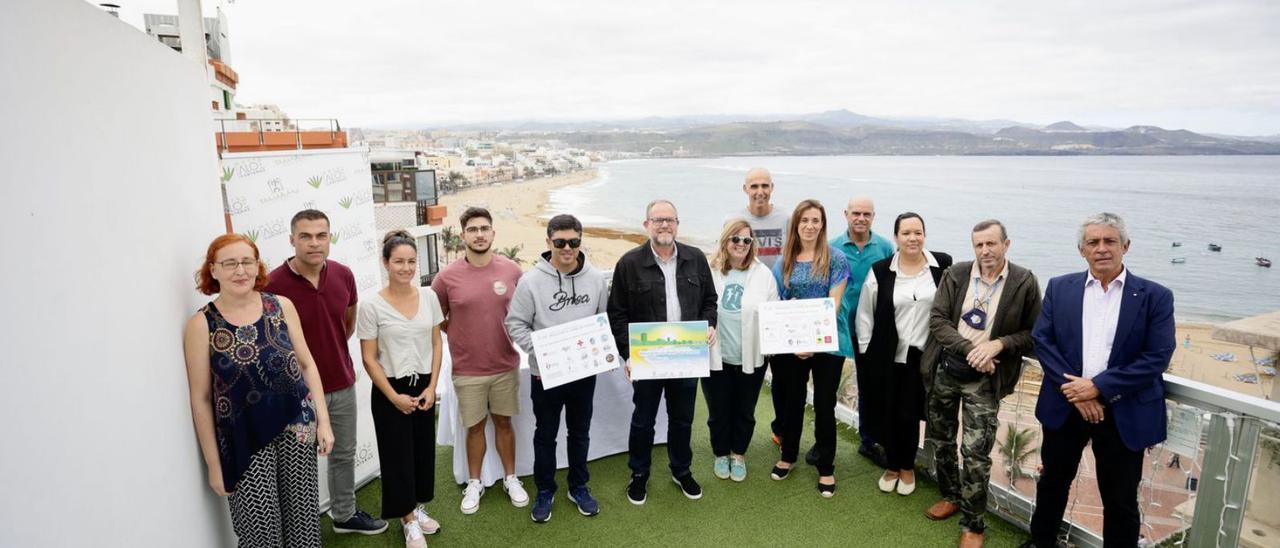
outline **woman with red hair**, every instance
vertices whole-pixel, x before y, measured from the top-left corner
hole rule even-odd
[[[195,280],[201,293],[218,296],[186,322],[184,345],[194,426],[207,468],[209,485],[216,494],[228,497],[233,526],[241,547],[260,546],[320,547],[316,454],[327,455],[334,442],[324,398],[311,395],[323,393],[320,378],[305,343],[296,309],[288,299],[260,291],[267,284],[267,271],[252,240],[239,234],[225,234],[213,240]]]

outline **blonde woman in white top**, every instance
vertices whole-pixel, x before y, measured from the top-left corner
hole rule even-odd
[[[765,371],[757,337],[759,304],[779,299],[776,282],[769,268],[757,259],[758,244],[752,235],[752,229],[745,220],[735,219],[727,223],[720,238],[718,250],[712,262],[712,278],[718,295],[717,326],[717,340],[711,349],[711,374],[701,381],[708,408],[708,425],[715,460],[713,470],[717,478],[744,482],[747,472],[744,455],[750,443],[755,424],[755,410]]]
[[[433,500],[435,468],[435,398],[442,357],[441,324],[443,317],[438,298],[430,287],[417,287],[417,247],[407,231],[388,232],[383,242],[383,259],[390,283],[373,297],[360,302],[357,326],[364,366],[373,384],[370,405],[376,431],[382,482],[382,518],[401,518],[407,548],[426,548],[425,534],[438,533],[440,526],[421,505]]]

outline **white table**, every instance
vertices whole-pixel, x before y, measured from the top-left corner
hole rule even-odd
[[[590,436],[589,460],[627,452],[631,417],[634,406],[632,402],[633,390],[621,367],[597,376]],[[437,444],[453,447],[453,474],[457,483],[463,484],[468,478],[467,454],[465,444],[465,428],[461,421],[451,379],[451,359],[448,352],[446,339],[446,351],[442,360],[441,379],[437,384],[439,417],[437,436]],[[535,422],[530,395],[531,379],[525,354],[517,349],[521,356],[520,377],[520,412],[512,420],[515,432],[516,452],[516,475],[529,477],[533,472],[533,437]],[[503,468],[494,444],[494,428],[491,421],[486,426],[487,451],[482,465],[481,480],[487,488],[503,478]],[[563,469],[568,467],[566,438],[567,430],[562,416],[557,444],[557,469]],[[667,438],[667,423],[664,400],[655,422],[655,445],[665,443]],[[530,484],[526,488],[532,492],[534,487]]]

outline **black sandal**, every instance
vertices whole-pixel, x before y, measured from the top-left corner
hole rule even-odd
[[[785,480],[789,475],[793,468],[782,468],[776,465],[771,469],[770,477],[774,480]]]
[[[834,484],[827,485],[819,482],[817,485],[817,489],[821,496],[825,498],[829,498],[833,497],[836,489],[836,485]]]

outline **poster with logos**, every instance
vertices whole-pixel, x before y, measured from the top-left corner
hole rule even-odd
[[[710,373],[710,350],[708,344],[709,326],[707,321],[687,322],[644,322],[628,324],[630,353],[629,367],[632,380],[687,378],[709,377]]]
[[[1199,451],[1202,429],[1200,411],[1192,407],[1174,406],[1167,424],[1167,438],[1164,444],[1164,448],[1171,452],[1183,455],[1191,459],[1195,459]]]
[[[324,212],[330,219],[330,258],[352,269],[361,300],[371,297],[381,285],[380,236],[375,227],[370,168],[367,149],[348,148],[224,154],[221,164],[227,211],[233,231],[246,235],[256,243],[269,271],[278,267],[294,254],[289,242],[290,222],[294,214],[303,209],[314,209]],[[349,341],[349,349],[356,375],[357,419],[356,482],[364,483],[378,474],[377,448],[368,399],[370,382],[364,374],[360,359],[359,341],[353,337]],[[327,459],[322,457],[320,469],[320,501],[329,501],[326,470]]]
[[[839,350],[838,329],[835,302],[830,298],[765,302],[761,304],[759,310],[759,331],[761,353],[766,355],[811,352],[835,352]]]
[[[552,388],[617,368],[621,363],[606,313],[596,315],[531,332],[536,358],[544,388]]]

